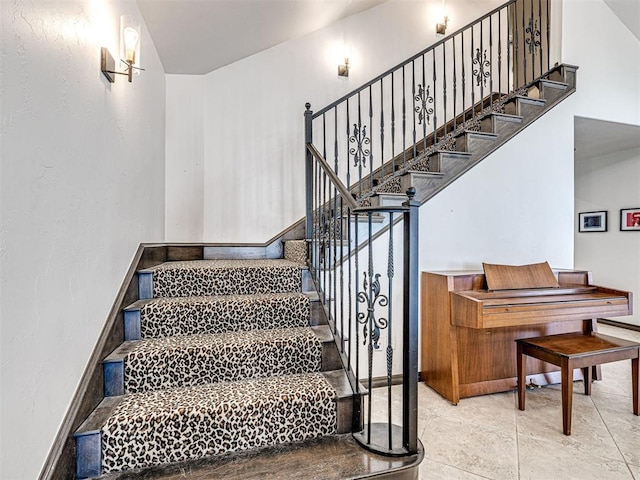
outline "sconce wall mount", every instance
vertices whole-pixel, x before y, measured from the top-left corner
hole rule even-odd
[[[338,65],[338,76],[345,77],[349,77],[349,58],[345,57],[344,61],[345,63],[341,65]]]
[[[115,75],[126,75],[128,78],[128,82],[132,82],[132,78],[134,71],[144,71],[144,69],[135,66],[139,58],[139,50],[140,26],[139,22],[132,17],[124,14],[121,18],[120,40],[121,44],[120,48],[122,53],[121,63],[126,66],[123,72],[115,70],[115,62],[112,56],[106,47],[101,47],[101,70],[110,83],[115,83]]]
[[[449,18],[448,16],[444,16],[444,22],[442,23],[437,23],[436,26],[436,34],[441,35],[445,35],[448,24]]]

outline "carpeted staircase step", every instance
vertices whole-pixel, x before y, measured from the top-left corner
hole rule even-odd
[[[302,291],[301,270],[307,268],[300,263],[282,259],[260,259],[256,260],[204,260],[169,262],[138,272],[139,286],[139,298],[144,299],[163,297],[175,297],[221,295],[299,292]]]
[[[189,387],[106,398],[75,434],[78,455],[77,474],[81,479],[106,473],[190,460],[306,440],[348,431],[340,423],[346,412],[338,412],[340,408],[352,408],[352,393],[342,385],[348,384],[344,372],[298,374]]]
[[[333,370],[342,367],[329,326],[318,327],[304,327],[209,334],[199,334],[125,342],[104,360],[105,395],[109,396],[254,378]]]
[[[203,333],[216,333],[290,327],[309,326],[310,296],[306,293],[271,293],[251,295],[230,295],[160,298],[138,301],[124,310],[125,340],[138,340],[142,338],[156,338]]]

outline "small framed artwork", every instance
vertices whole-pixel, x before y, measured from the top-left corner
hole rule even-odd
[[[585,212],[579,213],[579,232],[607,232],[607,211],[597,211],[595,212]]]
[[[640,231],[640,207],[637,208],[621,209],[620,218],[620,231]]]

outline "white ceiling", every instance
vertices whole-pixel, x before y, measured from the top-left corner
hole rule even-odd
[[[293,38],[315,31],[341,19],[381,4],[388,0],[137,0],[139,6],[166,73],[177,74],[204,74]]]
[[[603,0],[613,11],[616,15],[635,36],[640,40],[640,0]]]
[[[581,117],[575,117],[574,140],[575,151],[574,156],[576,160],[601,156],[640,147],[640,126],[612,122]]]

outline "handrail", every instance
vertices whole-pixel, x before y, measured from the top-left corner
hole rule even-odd
[[[347,202],[348,206],[354,209],[358,207],[358,204],[339,178],[333,171],[327,162],[314,145],[310,143],[305,146],[313,156],[334,185],[340,194],[343,200]]]

